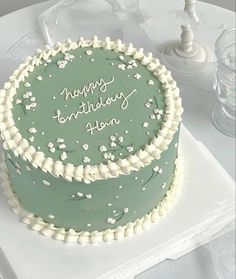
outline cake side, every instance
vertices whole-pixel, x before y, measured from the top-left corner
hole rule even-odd
[[[64,44],[58,43],[55,47],[37,51],[36,56],[27,58],[24,64],[21,64],[0,92],[0,127],[5,153],[5,158],[12,190],[16,194],[19,206],[32,213],[24,220],[32,227],[46,235],[51,233],[61,235],[75,234],[77,238],[85,233],[92,243],[92,235],[99,235],[100,240],[111,232],[112,238],[121,228],[123,237],[129,225],[134,230],[140,231],[140,227],[147,226],[156,207],[166,198],[167,193],[176,182],[179,132],[182,111],[183,111],[178,89],[169,72],[151,54],[145,55],[142,49],[137,50],[131,44],[127,47],[120,41],[114,42],[107,38],[104,43],[96,38],[86,41],[82,39],[77,43],[68,41]]]

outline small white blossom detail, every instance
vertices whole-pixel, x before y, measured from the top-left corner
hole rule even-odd
[[[47,218],[54,219],[55,217],[55,216],[51,214],[47,216],[49,217]]]
[[[110,144],[111,147],[116,147],[117,145],[115,141],[112,141]]]
[[[44,179],[43,182],[44,185],[49,186],[51,185],[50,182]]]
[[[128,152],[133,152],[134,149],[133,146],[128,146],[127,149]]]
[[[86,53],[88,55],[92,55],[92,50],[87,50]]]
[[[108,152],[104,152],[106,153],[103,153],[103,158],[109,160],[113,161],[115,158],[115,157],[112,153]]]
[[[84,150],[88,150],[89,146],[88,144],[83,144],[82,147]]]
[[[67,146],[63,143],[62,143],[58,145],[59,149],[65,149],[66,147]]]
[[[144,128],[146,128],[150,125],[149,124],[148,122],[144,122],[143,125]]]
[[[54,144],[50,142],[46,145],[50,148],[51,148],[55,145]]]
[[[60,155],[61,160],[64,161],[66,158],[67,160],[67,153],[66,152],[62,152]]]
[[[100,146],[99,150],[101,151],[99,152],[106,152],[107,150],[106,146],[105,145],[101,145],[103,146]]]
[[[121,70],[125,70],[126,69],[126,65],[124,64],[121,64],[117,65],[117,68]]]
[[[131,60],[127,63],[133,67],[137,67],[137,65],[136,61],[132,59],[133,60]]]
[[[124,210],[124,213],[128,213],[129,209],[128,208],[124,208],[123,212]]]
[[[154,81],[153,80],[149,80],[148,83],[150,85],[154,85]]]
[[[135,79],[139,80],[141,77],[141,75],[139,74],[135,74],[134,77]]]
[[[116,140],[116,136],[112,135],[111,137],[110,135],[110,140],[113,142],[117,141]]]
[[[92,194],[83,194],[82,192],[79,192],[72,194],[69,199],[69,200],[74,201],[79,201],[88,199],[92,199],[93,198]]]
[[[64,56],[64,60],[67,61],[71,62],[73,59],[74,57],[75,56],[69,53],[65,53]]]
[[[159,109],[155,109],[154,111],[153,109],[153,114],[150,115],[150,118],[154,120],[155,119],[159,120],[163,114],[163,110]]]
[[[39,81],[42,81],[42,76],[40,75],[35,78]]]
[[[28,82],[27,82],[23,85],[26,87],[30,87],[32,85]]]
[[[116,223],[116,219],[110,217],[108,218],[107,219],[107,223],[111,224],[115,224]]]
[[[57,63],[58,67],[61,68],[65,68],[65,67],[67,63],[67,61],[63,60],[59,60]]]
[[[162,190],[163,189],[166,187],[166,183],[163,183],[161,186]]]
[[[61,138],[57,138],[56,142],[59,143],[63,143],[64,141],[65,140]]]
[[[33,127],[28,130],[29,132],[30,133],[34,133],[32,134],[37,133],[37,129]]]
[[[85,163],[89,163],[90,162],[90,158],[86,156],[83,158],[83,162]]]

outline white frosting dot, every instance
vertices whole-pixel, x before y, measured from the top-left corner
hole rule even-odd
[[[67,155],[66,152],[62,152],[60,155],[60,157],[62,161],[66,159],[67,159]]]
[[[144,122],[143,125],[144,128],[146,128],[150,125],[149,124],[148,122]]]
[[[142,191],[145,191],[147,189],[144,187],[143,186]]]
[[[124,208],[123,212],[124,210],[124,213],[128,213],[129,209],[128,208]]]
[[[55,216],[51,214],[47,216],[49,217],[47,218],[54,219],[55,217]]]
[[[33,127],[31,129],[30,127],[28,131],[30,132],[28,133],[37,133],[37,129]]]
[[[154,81],[153,80],[149,80],[148,83],[150,85],[154,85]]]
[[[92,50],[87,50],[86,53],[88,55],[92,55]]]
[[[88,144],[83,144],[82,147],[84,150],[88,150],[89,146]]]
[[[137,73],[137,74],[134,75],[134,78],[138,80],[139,79],[141,78],[141,75]]]
[[[112,205],[112,203],[108,203],[108,206],[111,207]]]
[[[91,227],[91,224],[87,224],[87,227]]]
[[[51,185],[50,182],[44,179],[43,180],[43,184],[47,186],[50,186]]]
[[[83,158],[83,162],[85,163],[89,163],[90,162],[90,158],[86,156]]]
[[[163,189],[166,187],[166,183],[163,183],[161,186],[162,190]]]
[[[40,75],[35,78],[39,81],[43,80],[42,79],[42,76]]]

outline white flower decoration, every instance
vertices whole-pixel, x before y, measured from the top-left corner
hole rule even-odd
[[[127,149],[128,152],[133,152],[134,149],[133,146],[128,146]]]
[[[64,58],[66,61],[70,61],[70,63],[73,59],[74,57],[75,56],[70,54],[70,53],[66,53],[64,54]]]
[[[151,120],[152,119],[156,119],[159,120],[163,114],[163,110],[159,109],[155,109],[154,111],[153,109],[153,114],[150,115]]]
[[[154,85],[154,81],[153,80],[149,80],[148,83],[150,85]]]
[[[88,55],[92,55],[92,50],[87,50],[86,53]]]
[[[67,61],[63,60],[61,60],[57,62],[58,67],[61,68],[65,68],[65,67],[67,63]]]
[[[118,138],[118,140],[121,144],[123,141],[123,137],[122,136]]]
[[[137,65],[136,61],[132,59],[133,60],[131,60],[127,63],[133,66],[133,67],[137,67]]]
[[[153,169],[154,172],[158,172],[159,168],[159,166],[155,166]]]
[[[109,217],[108,219],[107,217],[107,223],[111,224],[115,224],[116,220],[113,218]]]
[[[134,75],[134,78],[138,80],[141,78],[141,75],[137,73],[137,74]]]
[[[111,147],[116,147],[117,146],[116,142],[112,141],[110,144]]]
[[[103,146],[100,146],[99,150],[101,151],[99,152],[106,152],[107,150],[106,146],[105,145],[101,145]]]
[[[117,138],[115,137],[117,136],[112,135],[111,137],[110,135],[110,140],[114,142],[114,140],[115,142]]]
[[[66,152],[62,152],[60,156],[60,157],[62,161],[66,159],[67,159],[67,155]]]
[[[83,162],[85,163],[89,163],[90,162],[90,158],[86,156],[86,157],[83,158]]]
[[[126,69],[126,65],[124,64],[121,64],[117,65],[117,68],[121,70],[125,70]]]

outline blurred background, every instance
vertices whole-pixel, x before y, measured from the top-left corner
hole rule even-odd
[[[35,4],[45,1],[47,0],[0,0],[0,16],[2,16],[6,14],[21,8]],[[235,11],[235,0],[202,0],[205,2],[220,6],[225,8],[228,9]],[[155,0],[157,1],[159,0]]]

